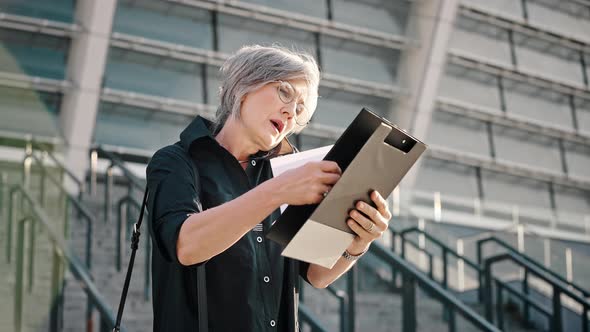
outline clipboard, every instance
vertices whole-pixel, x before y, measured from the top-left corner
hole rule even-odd
[[[409,170],[427,148],[425,144],[403,131],[386,119],[368,110],[364,107],[323,159],[337,162],[342,171],[342,176],[320,204],[295,206],[289,205],[268,232],[266,237],[280,244],[283,248],[282,255],[288,257],[323,266],[327,268],[332,268],[344,251],[353,241],[355,234],[346,223],[349,212],[360,199],[371,204],[370,194],[373,189],[378,191],[387,198]]]

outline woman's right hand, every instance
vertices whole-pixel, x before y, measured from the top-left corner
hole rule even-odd
[[[277,193],[281,197],[284,204],[296,205],[315,204],[319,203],[324,197],[324,193],[328,192],[341,176],[341,170],[337,163],[332,161],[320,161],[318,162],[309,162],[297,168],[286,171],[273,180],[277,182],[278,188]]]

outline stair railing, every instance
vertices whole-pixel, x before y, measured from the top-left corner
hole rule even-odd
[[[23,185],[18,184],[9,188],[9,210],[19,200],[21,208],[19,213],[23,215],[18,221],[17,254],[16,268],[15,307],[14,312],[15,332],[23,331],[23,303],[25,274],[24,270],[25,246],[27,226],[29,232],[29,241],[36,240],[30,234],[35,232],[34,224],[39,226],[48,236],[53,246],[53,259],[50,295],[55,301],[51,308],[50,319],[50,332],[60,331],[60,317],[63,313],[63,290],[64,270],[67,266],[79,283],[86,294],[88,303],[87,308],[96,308],[100,315],[100,332],[107,332],[115,323],[115,315],[95,286],[88,271],[66,244],[64,237],[55,227],[41,205],[33,199],[29,191]],[[87,331],[92,331],[93,322],[91,313],[87,318],[86,327]],[[9,213],[8,225],[12,224],[18,213]],[[34,246],[32,241],[29,245],[29,259],[34,253]],[[33,275],[29,275],[29,282]]]
[[[466,265],[475,270],[478,276],[479,287],[483,287],[484,279],[484,270],[483,266],[462,255],[441,241],[425,231],[417,227],[411,227],[398,232],[390,225],[390,229],[395,236],[399,236],[401,240],[401,257],[405,259],[406,254],[405,251],[406,244],[409,244],[417,250],[427,254],[429,258],[428,276],[435,281],[433,269],[433,255],[425,248],[421,246],[413,240],[405,237],[409,234],[416,233],[424,236],[441,250],[442,254],[442,261],[443,277],[440,282],[444,290],[448,288],[448,255],[463,261]],[[529,318],[530,308],[534,309],[544,316],[550,319],[551,313],[546,309],[538,304],[536,300],[531,297],[527,289],[519,290],[507,283],[496,278],[492,278],[492,282],[498,286],[497,293],[501,301],[502,297],[502,290],[504,290],[522,302],[524,314],[524,322],[528,324]],[[502,330],[504,319],[503,318],[502,301],[496,302],[496,315],[498,322],[502,325],[498,325]],[[486,297],[490,295],[484,293],[481,297],[477,297],[480,303],[491,300]]]
[[[531,274],[551,285],[552,289],[552,308],[550,326],[550,330],[554,332],[560,332],[564,331],[561,298],[562,295],[567,296],[582,307],[581,314],[580,313],[582,332],[588,332],[588,312],[590,309],[590,302],[583,297],[569,289],[569,285],[556,278],[537,266],[531,263],[520,255],[517,255],[511,252],[508,252],[490,257],[484,260],[483,268],[484,270],[484,302],[486,317],[489,321],[493,321],[492,306],[492,266],[500,262],[510,261],[523,268],[526,272]]]
[[[300,326],[304,324],[301,323],[305,323],[310,326],[312,332],[328,332],[329,330],[324,326],[316,315],[308,308],[304,304],[300,304],[298,309],[299,314]]]
[[[529,263],[539,269],[579,292],[582,296],[586,298],[590,297],[590,292],[581,286],[571,281],[569,281],[553,270],[547,268],[537,261],[529,256],[519,251],[503,240],[495,236],[490,236],[480,239],[476,243],[476,251],[477,263],[480,267],[483,262],[483,246],[487,243],[494,243],[499,245],[513,254],[521,257]],[[523,280],[523,288],[529,288],[524,284],[527,284],[528,274],[525,273],[525,277]],[[483,289],[481,286],[478,293],[481,299]]]
[[[447,324],[449,331],[456,331],[455,314],[457,311],[467,320],[471,322],[475,327],[483,331],[500,331],[494,326],[479,315],[444,288],[420,271],[410,263],[380,243],[373,243],[369,251],[375,255],[400,273],[402,277],[402,332],[415,332],[417,328],[416,293],[416,287],[419,286],[445,306],[449,313]]]

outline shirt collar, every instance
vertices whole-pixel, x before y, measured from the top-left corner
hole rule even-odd
[[[181,144],[187,153],[189,152],[192,144],[197,140],[203,137],[209,137],[213,138],[210,128],[212,126],[212,122],[206,119],[201,116],[197,116],[182,132],[180,135],[180,140]]]
[[[210,129],[214,124],[201,116],[197,116],[182,132],[180,135],[180,140],[181,144],[187,153],[189,152],[192,144],[197,140],[203,137],[207,137],[214,138]],[[281,155],[294,153],[299,151],[290,142],[285,136],[279,152],[274,154],[271,158]],[[264,156],[265,152],[260,152],[249,157],[252,158],[256,158],[259,154]]]

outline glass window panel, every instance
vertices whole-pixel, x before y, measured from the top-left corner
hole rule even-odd
[[[559,126],[570,129],[572,128],[571,110],[569,105],[568,96],[542,88],[526,84],[521,82],[508,80],[504,80],[507,112],[517,114],[555,126]]]
[[[244,45],[257,44],[268,45],[277,44],[289,48],[293,48],[302,51],[306,51],[315,56],[315,40],[312,33],[294,29],[279,25],[271,24],[234,16],[225,15],[219,14],[219,47],[221,52],[232,53]]]
[[[569,173],[574,176],[579,176],[590,179],[590,146],[586,146],[569,142],[565,143],[564,144],[566,152],[566,159]]]
[[[0,112],[0,129],[36,135],[55,137],[59,137],[58,119],[57,119],[61,101],[61,96],[56,94],[44,93],[26,89],[21,89],[6,87],[0,87],[0,100],[2,100],[2,109]]]
[[[483,122],[466,117],[441,111],[435,111],[433,114],[433,120],[428,133],[427,144],[430,143],[434,145],[448,147],[459,151],[482,155],[486,156],[490,156],[489,145],[486,126]]]
[[[45,0],[2,0],[0,3],[0,11],[19,15],[70,23],[74,21],[75,9],[76,0],[53,0],[49,1]]]
[[[202,64],[187,62],[119,49],[111,48],[105,75],[105,81],[106,87],[152,95],[183,100],[202,104]]]
[[[192,7],[171,4],[160,1],[136,1],[126,0],[119,2],[114,21],[113,26],[114,31],[172,43],[187,45],[193,47],[205,49],[212,49],[213,44],[212,39],[212,34],[211,17],[209,11],[199,9]]]
[[[557,209],[564,212],[586,214],[590,214],[590,192],[584,191],[578,189],[556,186],[555,189],[555,197],[556,201]]]
[[[333,17],[334,21],[385,32],[391,33],[397,35],[404,35],[406,30],[407,21],[410,11],[411,2],[399,0],[388,1],[376,0],[366,0],[362,1],[352,0],[333,0]]]
[[[576,98],[575,100],[576,118],[577,116],[578,127],[580,132],[586,135],[590,135],[590,98],[586,99]]]
[[[575,15],[587,11],[587,7],[581,7],[578,11],[574,8],[569,9],[575,13],[560,10],[556,10],[555,5],[557,4],[542,3],[535,1],[527,1],[527,8],[530,22],[540,26],[549,27],[564,34],[585,40],[589,40],[587,31],[590,31],[590,20]]]
[[[496,77],[482,72],[455,65],[449,64],[446,69],[446,73],[443,77],[439,87],[439,93],[441,96],[453,98],[476,105],[484,106],[499,110],[501,109],[499,91]]]
[[[330,89],[322,87],[320,89],[320,96],[317,108],[311,120],[315,123],[346,128],[358,114],[364,106],[372,111],[385,117],[391,118],[387,115],[391,112],[392,104],[390,100],[364,95]]]
[[[322,37],[322,44],[323,70],[328,73],[341,75],[363,80],[389,84],[395,84],[397,81],[397,69],[399,61],[400,52],[397,50],[388,49],[356,42],[348,40],[330,37]]]
[[[521,4],[520,1],[510,0],[464,0],[465,3],[470,4],[477,5],[478,7],[482,7],[490,9],[495,12],[498,12],[502,14],[518,18],[522,18],[523,17]]]
[[[278,9],[290,12],[299,13],[303,14],[307,16],[312,16],[323,19],[327,18],[327,14],[326,1],[308,0],[299,0],[295,1],[289,0],[243,0],[244,2],[248,2]]]
[[[420,167],[420,173],[417,177],[416,185],[416,189],[420,191],[435,192],[439,192],[443,195],[451,195],[467,197],[478,197],[477,181],[474,168],[462,165],[451,163],[429,158],[425,158]]]
[[[501,126],[493,126],[493,132],[497,158],[499,159],[526,165],[535,168],[543,168],[555,172],[562,172],[561,159],[558,144],[558,140],[547,136],[539,135],[529,132]]]
[[[501,62],[507,64],[511,64],[511,53],[508,38],[508,31],[467,18],[459,17],[456,24],[457,28],[453,30],[450,42],[450,47],[455,48],[485,58],[489,59],[495,62]]]
[[[189,116],[154,110],[150,110],[110,103],[101,103],[95,130],[95,142],[101,144],[105,144],[151,150],[155,150],[179,140],[179,136],[183,129],[190,124],[193,118]]]
[[[582,68],[580,63],[579,52],[543,40],[531,38],[528,36],[515,34],[516,54],[518,62],[518,67],[545,76],[574,83],[578,85],[583,85],[583,77]]]
[[[7,29],[0,29],[0,41],[2,44],[0,47],[0,71],[33,76],[37,76],[54,79],[64,79],[65,75],[66,61],[69,45],[69,41],[61,38],[19,31]]]
[[[549,193],[547,184],[535,180],[504,174],[482,170],[482,177],[485,199],[491,201],[503,202],[510,204],[536,207],[551,208]]]

